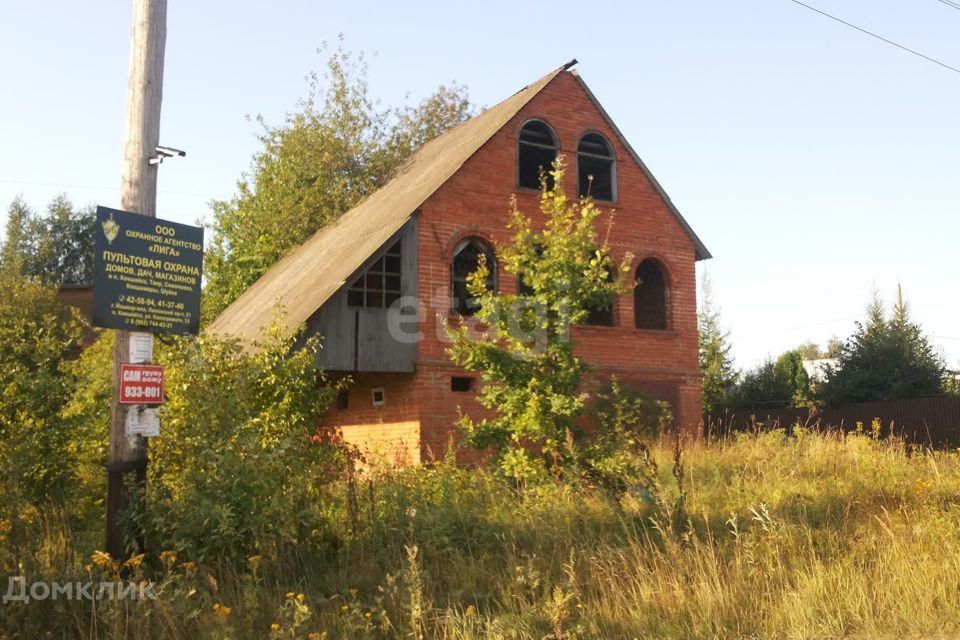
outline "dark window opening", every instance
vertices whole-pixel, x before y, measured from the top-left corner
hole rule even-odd
[[[471,377],[455,376],[451,378],[451,391],[456,392],[468,392],[472,390],[473,386],[473,378]]]
[[[598,306],[588,307],[588,315],[583,324],[594,326],[614,326],[613,301],[605,306]],[[612,271],[608,269],[607,274],[607,282],[614,282],[614,275]]]
[[[668,330],[668,297],[669,293],[663,268],[657,260],[651,258],[642,261],[636,270],[636,286],[634,290],[635,322],[636,328],[654,330]]]
[[[584,135],[578,146],[578,192],[581,197],[590,196],[597,200],[614,201],[614,157],[611,147],[603,136],[594,133]]]
[[[377,407],[385,405],[385,392],[383,388],[378,388],[372,389],[372,401],[373,405]]]
[[[349,407],[349,390],[342,390],[338,392],[336,400],[336,405],[338,410],[347,410]]]
[[[397,241],[372,265],[350,285],[347,295],[348,306],[388,308],[401,296],[401,257],[402,241]]]
[[[613,326],[614,322],[613,313],[613,305],[610,304],[605,307],[595,307],[588,309],[588,315],[583,324],[594,326]]]
[[[468,316],[475,314],[480,308],[479,304],[474,297],[470,295],[467,284],[469,276],[477,270],[482,260],[485,260],[488,270],[488,275],[486,285],[488,291],[494,291],[496,280],[496,262],[492,250],[482,240],[475,238],[469,238],[460,242],[454,252],[452,267],[452,309],[461,315]]]
[[[535,189],[539,189],[541,171],[546,174],[547,189],[553,188],[553,177],[548,173],[552,170],[559,148],[556,137],[550,127],[542,121],[533,120],[525,124],[520,131],[518,143],[518,183],[520,187]]]

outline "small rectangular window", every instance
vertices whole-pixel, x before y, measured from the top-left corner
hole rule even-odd
[[[454,392],[468,392],[472,390],[473,386],[473,378],[464,376],[455,376],[451,378],[451,390]]]
[[[372,389],[372,400],[373,406],[378,407],[385,405],[385,392],[383,387],[378,388]]]
[[[345,389],[338,392],[336,401],[336,405],[338,410],[347,410],[349,407],[349,391]]]

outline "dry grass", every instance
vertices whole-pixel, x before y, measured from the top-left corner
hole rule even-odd
[[[179,560],[158,573],[160,599],[139,604],[43,602],[3,605],[0,620],[13,637],[36,637],[48,630],[58,637],[299,637],[326,632],[328,638],[741,638],[945,638],[960,635],[960,459],[955,452],[909,451],[902,443],[865,435],[812,434],[799,431],[746,436],[714,444],[694,443],[684,449],[685,517],[678,519],[659,514],[641,493],[616,502],[586,488],[560,484],[537,487],[520,494],[486,473],[447,466],[377,475],[356,487],[355,509],[341,508],[345,487],[331,497],[331,527],[326,551],[264,557],[253,572],[246,558],[227,566],[193,568]],[[80,564],[90,551],[63,552],[63,533],[51,529],[43,537],[57,540],[58,554],[43,543],[40,576],[95,576]],[[665,502],[672,503],[679,495],[667,444],[656,448]]]

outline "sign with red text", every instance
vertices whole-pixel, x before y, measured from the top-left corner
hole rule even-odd
[[[121,365],[120,378],[120,396],[119,403],[124,404],[141,404],[148,405],[164,403],[164,367],[157,365],[133,364],[126,363]]]

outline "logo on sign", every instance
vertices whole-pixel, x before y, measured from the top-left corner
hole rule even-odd
[[[119,402],[125,404],[160,404],[164,402],[164,367],[157,365],[121,364],[120,397]]]

